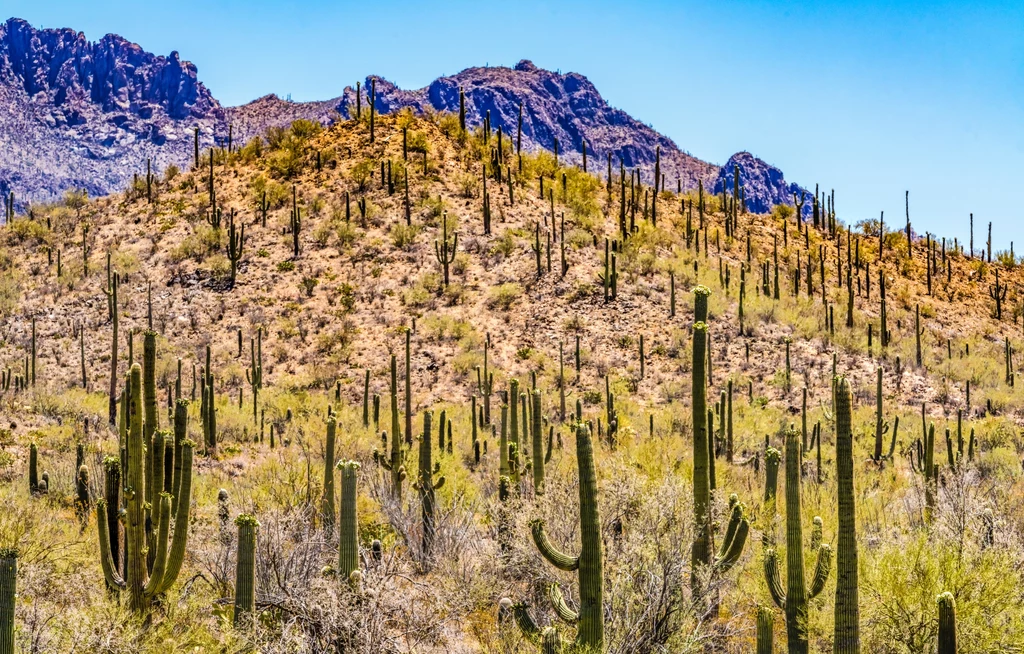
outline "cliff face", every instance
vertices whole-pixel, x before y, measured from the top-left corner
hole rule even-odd
[[[199,125],[207,135],[207,145],[223,125],[223,109],[198,79],[196,67],[173,52],[167,57],[156,56],[118,36],[110,34],[93,43],[71,29],[37,30],[23,20],[11,19],[0,25],[0,148],[0,192],[14,190],[17,203],[53,198],[69,187],[84,187],[94,196],[125,187],[135,173],[145,170],[147,156],[157,169],[191,160],[193,127]]]
[[[202,148],[226,142],[230,125],[236,145],[301,117],[326,124],[355,114],[355,89],[349,86],[335,99],[297,104],[269,94],[241,107],[224,109],[198,78],[196,67],[173,52],[167,57],[152,54],[119,36],[108,35],[94,43],[71,29],[37,30],[23,20],[11,19],[0,25],[0,194],[13,190],[19,209],[29,202],[53,199],[69,188],[86,188],[92,196],[124,189],[135,174],[145,172],[147,158],[158,172],[173,164],[187,167],[193,160],[193,129],[199,126]],[[784,181],[781,171],[746,153],[735,154],[723,168],[688,155],[667,137],[609,104],[587,78],[577,73],[562,74],[538,68],[525,59],[513,67],[475,67],[436,80],[422,89],[405,90],[379,77],[367,77],[362,90],[368,95],[371,79],[376,83],[375,109],[383,115],[408,107],[415,111],[459,111],[459,88],[465,92],[468,124],[480,125],[489,114],[492,127],[515,139],[522,106],[522,146],[527,149],[556,149],[563,160],[580,163],[585,142],[590,170],[603,174],[610,153],[613,167],[638,168],[646,182],[651,183],[657,150],[667,188],[720,187],[725,179],[731,186],[733,166],[738,165],[751,210],[765,211],[778,202],[791,203],[796,186]]]

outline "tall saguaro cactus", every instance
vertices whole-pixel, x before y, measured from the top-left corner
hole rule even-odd
[[[849,382],[842,377],[836,385],[836,451],[838,512],[837,580],[834,613],[834,654],[860,654],[859,624],[858,569],[858,554],[856,530],[853,451],[853,441],[851,421],[852,397]]]
[[[708,426],[707,395],[708,298],[711,291],[706,287],[697,285],[694,289],[694,316],[692,356],[692,414],[694,438],[693,449],[694,523],[695,538],[691,553],[691,593],[696,598],[704,597],[706,573],[719,574],[731,568],[742,553],[749,530],[749,524],[743,514],[743,505],[734,497],[730,498],[730,520],[719,552],[715,554],[712,529],[711,500],[714,450],[713,437]],[[707,608],[713,613],[717,613],[718,601],[710,601]]]
[[[325,534],[333,536],[335,520],[335,491],[334,476],[335,462],[336,428],[337,423],[334,414],[327,417],[324,462],[324,472],[323,495],[321,507],[321,514]]]
[[[938,643],[937,654],[958,654],[956,615],[956,604],[953,595],[947,591],[937,596],[936,600],[938,609]]]
[[[540,389],[535,388],[532,392],[531,427],[531,450],[534,493],[539,496],[544,494],[545,474],[545,461],[543,443],[543,419],[541,402],[542,398]]]
[[[255,610],[255,557],[258,527],[259,523],[254,516],[247,514],[241,514],[234,520],[238,528],[238,549],[237,556],[233,623],[235,627],[244,626],[251,618]]]
[[[601,652],[604,646],[603,566],[600,518],[597,503],[597,484],[590,430],[583,422],[576,424],[576,445],[579,474],[580,523],[581,550],[579,556],[571,556],[559,551],[549,542],[545,533],[543,519],[532,522],[532,537],[542,556],[559,570],[577,573],[579,584],[579,613],[568,607],[557,584],[550,587],[550,598],[556,613],[562,619],[578,626],[574,647],[586,651]],[[535,640],[541,637],[541,632],[523,604],[517,604],[511,608],[519,625],[527,636]],[[546,643],[553,639],[549,631],[543,636]],[[502,599],[502,607],[512,606],[510,601]]]
[[[358,522],[357,508],[358,476],[360,464],[354,461],[342,461],[337,464],[337,468],[341,471],[341,488],[339,526],[339,552],[338,573],[341,578],[350,578],[353,572],[357,571],[359,567]]]
[[[787,586],[783,588],[778,567],[778,555],[774,548],[766,548],[764,554],[764,572],[769,591],[775,603],[785,614],[789,654],[809,654],[808,628],[808,602],[823,591],[830,571],[832,552],[829,544],[821,544],[818,550],[816,569],[808,591],[805,580],[801,515],[800,464],[800,436],[797,430],[789,428],[786,433],[786,486],[785,490],[786,512]]]
[[[381,452],[375,450],[374,459],[380,466],[390,473],[392,492],[393,497],[400,502],[402,498],[402,491],[403,483],[406,477],[404,445],[399,424],[397,384],[397,358],[392,354],[390,368],[391,377],[390,386],[391,427],[390,454],[386,456]],[[382,435],[387,447],[387,435],[386,433]]]
[[[692,351],[692,410],[693,440],[693,476],[695,540],[691,552],[691,593],[695,598],[703,595],[700,567],[709,565],[711,558],[710,486],[709,455],[709,436],[707,426],[707,381],[706,372],[708,327],[707,323],[709,288],[697,285],[694,289],[694,317]]]
[[[136,612],[146,612],[156,596],[166,591],[176,580],[181,568],[187,543],[192,475],[193,442],[183,441],[180,485],[175,517],[173,539],[168,547],[171,512],[171,495],[165,492],[158,493],[159,511],[152,512],[159,526],[154,537],[148,544],[146,538],[144,490],[147,478],[158,474],[156,461],[153,469],[145,469],[147,460],[144,456],[142,369],[135,363],[129,373],[128,411],[129,427],[126,437],[126,466],[124,470],[124,494],[126,509],[124,524],[126,551],[126,575],[121,575],[115,566],[111,551],[111,540],[106,521],[106,500],[97,501],[96,509],[101,561],[104,574],[109,587],[129,592],[129,606]],[[147,550],[155,551],[152,572],[147,569]]]
[[[16,593],[17,563],[18,551],[14,548],[0,548],[0,654],[14,654],[14,624]]]
[[[415,487],[418,491],[421,502],[422,516],[422,549],[424,556],[429,556],[432,550],[436,526],[435,511],[436,507],[435,490],[440,488],[445,483],[445,479],[442,475],[435,483],[433,476],[439,472],[441,464],[432,462],[432,411],[424,411],[423,435],[420,440],[418,476]]]

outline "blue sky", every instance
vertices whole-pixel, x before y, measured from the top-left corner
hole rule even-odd
[[[888,224],[903,224],[903,190],[910,190],[911,218],[917,230],[965,238],[969,211],[979,226],[993,220],[995,246],[1024,252],[1024,207],[1017,197],[1024,177],[1024,2],[836,2],[587,2],[443,3],[234,0],[181,0],[165,3],[5,0],[3,12],[43,27],[74,27],[93,40],[113,31],[160,55],[175,50],[198,66],[200,78],[223,104],[239,104],[271,92],[298,100],[327,99],[368,74],[379,74],[405,87],[422,87],[436,77],[474,65],[512,65],[525,57],[546,68],[588,75],[609,102],[664,133],[694,155],[720,164],[737,150],[748,150],[782,169],[790,181],[836,189],[838,212],[847,223],[884,213]]]

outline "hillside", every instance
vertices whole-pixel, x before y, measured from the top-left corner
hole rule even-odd
[[[201,147],[239,145],[273,127],[285,127],[298,118],[329,125],[339,118],[352,119],[356,110],[355,89],[347,86],[335,99],[297,104],[269,94],[240,107],[223,107],[199,79],[197,68],[174,52],[165,57],[148,53],[138,45],[112,33],[93,43],[72,29],[38,29],[14,17],[0,27],[0,191],[6,197],[13,191],[17,208],[24,211],[30,203],[52,201],[69,189],[86,189],[92,197],[121,191],[150,164],[157,170],[194,165],[193,134],[198,127]],[[563,160],[580,163],[585,141],[592,166],[603,165],[610,154],[616,167],[639,168],[649,177],[659,150],[666,187],[693,189],[701,182],[710,187],[723,176],[731,182],[734,164],[740,166],[744,182],[751,180],[745,199],[752,208],[792,202],[793,186],[777,180],[759,184],[767,164],[753,157],[733,158],[724,169],[689,155],[667,137],[608,103],[588,79],[577,73],[562,74],[540,69],[525,59],[513,67],[470,67],[453,76],[439,78],[420,90],[404,90],[375,75],[364,78],[362,107],[369,107],[371,81],[377,94],[373,101],[378,115],[409,108],[417,112],[459,112],[460,89],[464,89],[467,121],[479,127],[489,115],[491,127],[509,136],[517,133],[522,105],[522,146],[530,151],[559,149]]]
[[[767,443],[783,451],[786,425],[821,434],[792,465],[803,472],[803,532],[821,515],[824,542],[840,549],[832,372],[844,377],[853,390],[852,432],[862,643],[871,652],[930,651],[936,632],[935,595],[955,591],[962,651],[1015,651],[1021,647],[1020,410],[1013,359],[1020,328],[1020,267],[999,254],[968,256],[945,242],[921,241],[871,224],[844,226],[841,215],[797,222],[792,209],[750,214],[724,196],[659,192],[654,216],[649,189],[587,173],[543,151],[517,153],[506,138],[498,158],[496,133],[462,132],[456,114],[398,111],[369,118],[337,121],[327,129],[302,121],[232,151],[218,150],[196,170],[167,170],[116,195],[37,206],[0,230],[0,366],[7,384],[0,396],[0,495],[10,510],[0,516],[0,547],[20,546],[17,642],[41,642],[37,651],[164,651],[221,647],[229,651],[494,652],[535,651],[512,625],[496,626],[500,598],[527,601],[542,625],[557,624],[545,586],[557,580],[573,610],[585,604],[575,572],[557,572],[536,552],[529,522],[544,517],[551,541],[573,553],[594,532],[603,555],[605,649],[610,652],[751,652],[757,609],[773,602],[763,574],[762,540],[786,554],[783,504],[765,500]],[[197,445],[188,545],[181,574],[146,622],[114,605],[103,587],[95,513],[81,529],[74,509],[76,444],[83,443],[90,501],[103,495],[103,457],[118,453],[118,435],[107,423],[112,335],[106,255],[118,277],[116,387],[141,356],[144,329],[154,329],[153,401],[167,407],[179,375],[190,416],[187,432]],[[712,420],[717,488],[739,496],[751,533],[734,567],[715,578],[721,618],[709,621],[689,595],[696,457],[693,403],[694,286],[710,287],[708,409],[732,387],[732,397]],[[358,461],[362,592],[352,593],[323,569],[339,565],[339,534],[324,529],[325,460]],[[524,408],[522,457],[547,471],[542,497],[525,469],[509,500],[499,500],[499,406],[513,379],[542,391],[539,425],[553,428],[550,448]],[[260,521],[253,605],[262,617],[249,630],[230,627],[238,536],[226,517],[245,513]],[[560,377],[569,415],[578,401],[593,432],[599,531],[581,528],[577,499],[590,486],[576,464],[587,452],[560,407]],[[430,455],[440,464],[434,551],[423,547],[422,491],[412,489],[412,463]],[[205,366],[207,345],[215,378],[216,454],[205,455],[194,371]],[[811,651],[831,650],[836,570],[808,613]],[[406,499],[394,499],[379,430],[394,434],[394,424],[408,437]],[[942,484],[915,474],[923,414],[939,430],[934,452]],[[443,413],[451,422],[452,454],[411,439]],[[469,407],[485,405],[477,367],[494,373],[490,424],[474,426]],[[30,496],[26,480],[32,443],[50,480],[49,493]],[[254,408],[251,340],[261,333],[263,383]],[[228,256],[231,215],[244,236],[233,285]],[[721,538],[728,520],[725,494],[717,490],[712,508]],[[455,251],[447,276],[435,257],[443,252],[445,222]],[[887,345],[880,347],[880,279],[885,278]],[[894,457],[873,460],[876,427],[886,424],[882,442]],[[604,286],[606,245],[615,252],[615,285]],[[388,407],[392,356],[396,356],[397,416]],[[325,421],[329,407],[339,427],[334,448],[327,448]],[[374,395],[380,395],[379,421],[362,421]],[[783,613],[774,612],[775,640],[786,642]],[[876,415],[876,369],[882,369],[882,410]],[[472,433],[485,445],[475,461]],[[968,442],[958,459],[957,435]]]

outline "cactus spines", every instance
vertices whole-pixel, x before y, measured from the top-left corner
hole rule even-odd
[[[339,551],[338,574],[343,578],[349,578],[354,571],[358,570],[359,562],[357,499],[357,481],[360,464],[354,461],[342,461],[337,464],[337,468],[341,471],[341,487],[339,525]],[[378,548],[380,541],[375,541]]]
[[[446,287],[449,285],[450,275],[449,276],[450,265],[454,260],[458,244],[458,232],[454,233],[449,239],[447,215],[445,211],[443,216],[442,241],[435,240],[435,258],[442,267],[443,271],[443,282]]]
[[[12,547],[0,548],[0,654],[14,654],[14,632],[18,550]]]
[[[127,589],[129,594],[129,605],[135,612],[146,612],[155,596],[166,591],[176,580],[183,561],[187,540],[190,504],[193,445],[191,441],[182,442],[182,461],[179,494],[174,522],[173,539],[168,549],[171,511],[170,495],[162,492],[158,494],[159,509],[152,512],[155,519],[159,517],[155,543],[149,542],[149,548],[155,548],[152,572],[147,574],[147,553],[144,494],[147,473],[157,474],[157,470],[145,471],[142,416],[143,408],[142,372],[139,364],[133,364],[129,374],[129,408],[127,413],[130,424],[126,438],[126,465],[124,480],[124,496],[127,507],[125,519],[126,574],[122,576],[115,566],[112,555],[110,534],[106,522],[106,501],[100,499],[96,508],[102,569],[110,588]]]
[[[952,594],[947,591],[937,596],[936,600],[938,609],[938,643],[937,654],[958,654],[956,615],[956,603]]]
[[[531,526],[533,539],[542,556],[559,570],[577,573],[579,584],[579,612],[573,611],[567,606],[556,584],[551,587],[550,597],[559,617],[578,626],[574,647],[602,652],[604,644],[603,573],[603,561],[600,520],[597,503],[597,484],[590,430],[584,423],[576,423],[577,460],[579,469],[580,524],[581,549],[579,556],[571,556],[559,551],[549,542],[545,533],[543,520],[535,520]],[[523,605],[511,606],[503,601],[505,608],[512,608],[520,626],[527,635],[536,637],[538,629]]]
[[[324,532],[329,535],[333,535],[335,519],[335,500],[334,477],[335,462],[336,428],[337,423],[335,415],[329,415],[326,422],[326,435],[324,461],[324,474],[323,495],[321,507],[321,517],[323,521]]]
[[[434,464],[432,460],[432,445],[431,441],[432,417],[432,411],[424,411],[424,419],[423,434],[420,440],[418,477],[415,485],[421,501],[423,530],[422,535],[422,552],[425,557],[431,556],[436,527],[435,511],[436,507],[435,490],[440,488],[445,482],[445,477],[441,476],[435,481],[433,475],[439,472],[440,464]]]
[[[795,429],[789,428],[786,433],[786,486],[785,490],[786,506],[786,548],[787,560],[786,589],[782,584],[778,567],[778,555],[774,548],[769,547],[764,550],[764,571],[769,590],[774,602],[785,614],[789,652],[793,654],[809,654],[808,630],[808,601],[817,596],[824,588],[830,571],[832,552],[829,544],[822,544],[818,550],[815,572],[809,590],[805,581],[801,516],[800,467],[800,435]]]
[[[851,419],[852,397],[849,382],[841,377],[836,386],[836,454],[838,509],[838,537],[836,555],[836,571],[837,579],[834,615],[834,654],[860,654],[859,625],[858,570],[858,555],[856,533],[853,446]]]
[[[235,519],[235,523],[238,528],[238,546],[236,572],[233,625],[237,628],[245,625],[250,621],[255,609],[255,559],[257,535],[259,523],[255,517],[249,514],[242,514]]]

